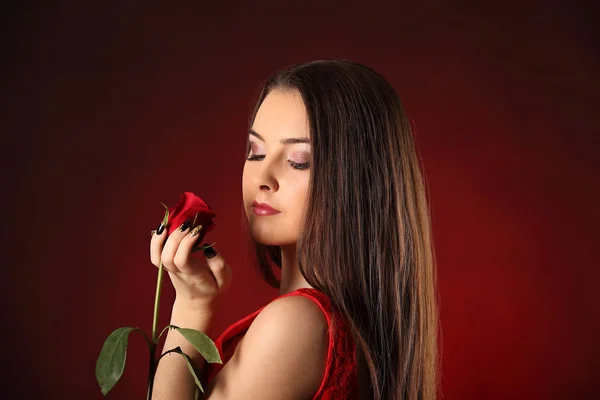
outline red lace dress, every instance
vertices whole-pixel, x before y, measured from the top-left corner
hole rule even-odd
[[[329,326],[329,345],[324,376],[320,386],[313,399],[325,400],[330,399],[356,399],[356,369],[355,346],[351,333],[343,322],[340,314],[334,310],[327,296],[318,290],[310,288],[302,288],[277,297],[273,300],[288,296],[304,296],[314,301],[324,313]],[[223,356],[224,352],[229,344],[238,336],[245,333],[255,318],[266,305],[253,313],[232,324],[215,340],[215,344],[220,354],[223,364],[213,363],[205,363],[203,374],[204,382],[209,383],[230,359]]]

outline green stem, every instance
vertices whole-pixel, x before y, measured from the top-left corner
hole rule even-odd
[[[152,400],[153,385],[156,367],[157,363],[155,360],[155,355],[156,345],[152,344],[150,349],[149,370],[148,381],[147,400]]]
[[[165,331],[166,330],[172,325],[167,325],[161,332],[158,336],[156,340],[157,340],[157,343],[160,339],[160,338]]]
[[[158,318],[159,306],[161,291],[162,278],[164,269],[162,263],[162,259],[159,264],[159,267],[157,283],[155,299],[154,310],[152,330],[152,343],[156,344],[156,334]]]
[[[148,379],[148,385],[147,400],[151,400],[152,394],[153,384],[156,366],[155,356],[155,352],[157,344],[157,340],[156,335],[158,318],[159,306],[161,291],[163,271],[164,270],[162,262],[160,260],[159,267],[155,299],[154,308],[152,328],[152,336],[150,350],[149,372]]]
[[[161,355],[158,359],[156,363],[157,366],[158,364],[158,362],[166,355],[170,353],[177,352],[177,353],[181,352],[181,348],[179,346],[166,352]]]

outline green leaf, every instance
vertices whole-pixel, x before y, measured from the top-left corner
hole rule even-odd
[[[186,328],[180,328],[176,326],[171,326],[175,329],[187,340],[189,341],[208,363],[217,363],[222,364],[219,352],[213,341],[204,333],[197,330]]]
[[[199,388],[204,394],[204,391],[201,383],[196,373],[196,367],[193,361],[188,355],[183,352],[179,346],[172,350],[174,352],[182,355],[186,361],[186,362],[188,369],[192,375],[196,384],[197,388]],[[196,390],[196,395],[197,397],[198,393]]]
[[[105,341],[98,357],[95,370],[97,381],[101,388],[102,393],[105,397],[108,393],[121,378],[125,365],[128,340],[128,336],[131,331],[137,330],[146,336],[145,333],[136,327],[121,327],[112,332]]]

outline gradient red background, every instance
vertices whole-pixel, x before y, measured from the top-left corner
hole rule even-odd
[[[384,75],[397,90],[413,123],[431,196],[443,326],[443,392],[445,399],[562,398],[592,398],[600,395],[597,228],[600,221],[598,100],[600,60],[591,11],[581,4],[528,0],[492,6],[436,1],[391,6],[373,2],[322,2],[242,4],[161,4],[123,2],[119,5],[62,3],[53,7],[20,3],[3,12],[2,150],[4,275],[1,288],[3,308],[1,398],[102,399],[93,370],[104,339],[119,326],[137,326],[150,333],[157,273],[148,256],[149,233],[162,220],[163,203],[174,206],[182,191],[194,191],[215,209],[217,229],[207,236],[234,269],[234,281],[217,322],[217,331],[262,306],[278,294],[253,274],[242,238],[241,179],[248,113],[260,81],[278,68],[314,59],[345,58],[369,65]],[[124,375],[108,397],[114,399],[145,399],[148,360],[143,338],[131,334]],[[167,325],[174,293],[168,277],[164,282],[159,327]]]

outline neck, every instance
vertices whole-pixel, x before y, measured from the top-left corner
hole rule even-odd
[[[311,287],[301,274],[299,270],[296,258],[296,244],[288,246],[281,246],[281,259],[282,269],[281,276],[280,295],[292,292],[300,288],[311,288]]]

